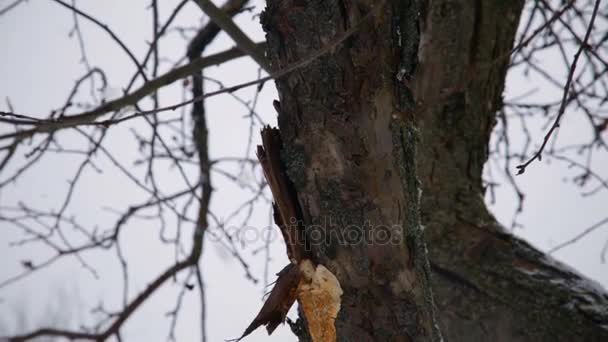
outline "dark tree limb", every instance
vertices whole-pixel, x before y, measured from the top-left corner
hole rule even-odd
[[[196,4],[206,13],[215,24],[231,37],[238,47],[260,65],[266,72],[270,73],[271,70],[265,57],[262,50],[234,23],[230,17],[230,14],[217,7],[211,0],[195,0]]]

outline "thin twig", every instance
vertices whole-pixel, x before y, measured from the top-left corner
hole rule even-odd
[[[563,242],[556,246],[550,249],[547,253],[551,254],[556,252],[578,241],[582,238],[604,225],[608,223],[608,217],[607,217],[591,226],[586,229],[572,238],[568,240]]]
[[[95,24],[103,30],[110,35],[110,36],[122,49],[129,57],[135,65],[137,69],[144,79],[147,81],[147,78],[143,70],[143,68],[140,64],[137,59],[131,51],[121,39],[105,24],[88,14],[65,2],[61,0],[51,0],[71,10]]]
[[[557,115],[553,124],[544,137],[542,145],[534,155],[524,163],[516,166],[518,175],[523,174],[528,166],[536,159],[541,160],[542,158],[542,154],[547,143],[554,132],[560,125],[560,121],[565,111],[567,103],[568,96],[570,92],[571,85],[579,58],[583,51],[589,48],[588,43],[587,44],[590,35],[593,28],[601,0],[596,0],[588,28],[578,50],[574,56],[574,58],[570,67],[567,80],[563,90],[562,100]]]

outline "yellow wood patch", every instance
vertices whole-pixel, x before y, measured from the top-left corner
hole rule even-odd
[[[334,323],[340,308],[340,302],[343,291],[338,280],[327,268],[322,265],[315,266],[308,260],[303,260],[300,264],[300,269],[303,275],[300,283],[298,287],[297,298],[305,316],[309,333],[313,342],[332,342],[336,341],[336,332]]]

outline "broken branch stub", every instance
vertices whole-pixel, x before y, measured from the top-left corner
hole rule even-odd
[[[269,335],[275,330],[279,323],[283,323],[289,310],[297,298],[302,310],[309,335],[313,342],[331,342],[336,341],[336,332],[334,322],[340,308],[340,298],[343,293],[338,279],[324,266],[315,262],[306,247],[303,221],[295,189],[284,171],[280,155],[282,144],[278,129],[267,126],[262,131],[262,146],[258,146],[257,154],[275,202],[273,206],[275,223],[279,228],[285,241],[287,249],[287,255],[291,263],[286,266],[277,274],[278,278],[262,308],[258,314],[238,340],[244,338],[260,326],[265,325]]]
[[[261,131],[262,141],[263,146],[258,146],[257,151],[257,156],[274,199],[275,223],[279,226],[286,244],[288,257],[292,263],[296,263],[302,259],[303,246],[303,235],[299,235],[303,222],[301,218],[300,210],[295,191],[293,186],[287,177],[282,165],[280,154],[282,147],[282,143],[278,129],[267,126]]]
[[[262,325],[265,325],[269,336],[274,331],[279,324],[284,322],[286,315],[296,299],[297,291],[301,276],[300,272],[297,266],[290,263],[281,270],[277,275],[278,277],[269,295],[258,314],[246,329],[240,338],[234,341],[239,341],[251,333]]]

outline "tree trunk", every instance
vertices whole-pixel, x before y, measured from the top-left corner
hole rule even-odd
[[[508,60],[523,1],[452,0],[448,1],[429,1],[423,19],[423,40],[420,51],[422,60],[415,76],[413,91],[421,109],[416,113],[422,140],[418,159],[419,175],[423,190],[421,205],[433,272],[433,286],[443,334],[451,341],[608,341],[608,297],[603,290],[506,231],[489,212],[483,201],[482,168],[487,159],[487,148],[496,113],[500,109]]]
[[[606,295],[589,289],[584,280],[505,232],[487,210],[483,202],[481,176],[496,110],[500,107],[506,69],[523,1],[444,0],[421,2],[410,0],[380,1],[270,0],[261,20],[267,33],[268,57],[276,71],[334,43],[333,51],[277,80],[279,125],[284,147],[283,163],[299,197],[308,241],[314,257],[336,275],[343,290],[341,309],[335,322],[339,341],[402,341],[439,339],[438,324],[448,341],[477,341],[598,340],[607,337]],[[424,225],[433,275],[432,281],[439,321],[436,325],[427,254],[420,219]],[[337,43],[341,36],[353,29],[358,30],[343,42]]]

